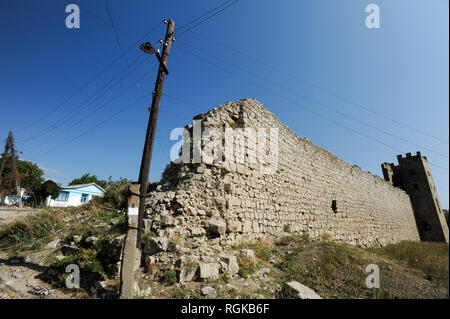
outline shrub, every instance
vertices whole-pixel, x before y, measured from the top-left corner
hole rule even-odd
[[[32,203],[35,205],[42,205],[45,201],[48,196],[51,196],[52,199],[56,199],[59,196],[60,192],[60,188],[56,183],[51,180],[46,181],[40,185],[36,186],[32,189],[30,201]]]
[[[188,295],[188,291],[186,289],[178,288],[174,290],[171,295],[171,298],[178,299],[186,299],[186,298]]]
[[[102,205],[106,208],[110,208],[114,209],[125,210],[128,205],[128,194],[129,196],[128,188],[128,184],[120,184],[112,186],[106,189],[105,193],[102,197],[98,197],[91,201],[93,205],[97,204]]]
[[[204,297],[199,294],[200,293],[194,292],[192,294],[191,292],[190,299],[204,299]]]
[[[82,184],[95,183],[99,186],[103,188],[107,187],[108,183],[107,181],[98,179],[96,175],[90,175],[90,173],[87,173],[80,177],[81,178],[74,179],[68,184],[71,185],[77,185]]]
[[[224,283],[228,283],[232,280],[231,279],[227,273],[224,273],[222,276],[222,280]]]
[[[328,233],[325,233],[321,234],[321,239],[324,241],[328,241],[330,240],[332,236]]]
[[[168,285],[174,285],[176,282],[176,272],[173,270],[167,270],[164,274],[164,279],[163,277],[164,282]]]
[[[158,237],[156,233],[152,231],[149,232],[144,234],[141,238],[141,242],[143,246],[147,246],[149,243],[151,238],[156,237]]]
[[[243,268],[239,268],[238,275],[243,278],[246,279],[248,276],[248,272],[244,269]]]
[[[68,275],[65,270],[67,265],[72,264],[77,264],[80,268],[80,288],[89,295],[92,295],[96,293],[95,284],[99,281],[104,280],[104,270],[100,262],[97,257],[98,251],[94,249],[87,249],[81,248],[76,254],[63,257],[62,259],[58,260],[46,268],[43,273],[39,277],[40,279],[51,284],[55,288],[65,288],[65,281]]]
[[[230,127],[234,129],[238,127],[238,124],[234,121],[229,121],[228,123]]]
[[[254,269],[255,265],[255,260],[247,256],[244,256],[238,255],[237,258],[238,263],[240,267],[248,271],[250,270],[250,271]]]

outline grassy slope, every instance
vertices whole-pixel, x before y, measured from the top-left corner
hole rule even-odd
[[[240,277],[228,278],[223,276],[218,280],[207,284],[218,288],[218,298],[251,297],[261,295],[268,298],[287,297],[273,291],[277,285],[282,286],[286,281],[295,280],[313,289],[324,298],[448,298],[449,266],[449,244],[418,242],[404,242],[382,248],[364,249],[344,244],[325,241],[312,241],[305,237],[288,235],[277,242],[269,244],[263,241],[232,247],[236,249],[247,247],[254,250],[257,257],[257,265],[241,265]],[[123,232],[124,213],[88,206],[84,208],[56,209],[48,209],[40,213],[17,219],[11,223],[0,225],[0,249],[10,255],[40,255],[45,244],[56,238],[62,239],[63,243],[69,243],[72,235],[94,235],[100,238],[99,244],[91,249],[83,249],[75,256],[70,256],[57,260],[58,250],[50,254],[41,254],[47,256],[44,264],[52,266],[55,271],[54,275],[55,285],[61,284],[65,264],[75,262],[82,264],[83,268],[92,272],[104,274],[97,255],[104,242],[114,238]],[[180,289],[174,285],[147,281],[148,285],[156,286],[154,297],[165,298],[197,298],[204,283],[189,283],[187,288]],[[380,269],[380,289],[366,289],[365,282],[367,275],[365,269],[368,264],[377,264]],[[254,275],[260,268],[270,268],[270,274],[263,280],[261,276]],[[99,232],[99,225],[109,224],[111,229],[104,233]],[[164,294],[156,294],[160,289]],[[89,296],[83,293],[81,297]]]
[[[244,246],[254,249],[260,262],[260,266],[270,266],[273,270],[272,275],[281,285],[285,282],[295,280],[313,289],[324,298],[448,298],[449,270],[449,245],[444,243],[404,242],[377,249],[364,249],[344,244],[324,241],[310,241],[307,237],[287,236],[271,246],[263,242],[259,242]],[[380,289],[368,289],[365,284],[366,277],[370,274],[364,271],[369,264],[377,264],[380,269]]]
[[[25,257],[32,257],[33,261],[46,267],[45,272],[41,274],[40,278],[58,288],[64,287],[66,275],[65,266],[74,262],[80,266],[82,289],[85,282],[94,283],[94,279],[102,280],[107,278],[100,258],[100,254],[105,244],[123,233],[125,229],[125,217],[123,212],[86,205],[78,208],[47,208],[36,214],[17,218],[7,224],[0,224],[0,251],[7,255],[12,259],[25,260]],[[76,254],[63,256],[61,252],[61,246],[70,243],[74,235],[86,237],[95,236],[100,239],[95,246],[88,248],[80,248]],[[86,289],[76,292],[74,297],[96,297],[91,288],[86,283]],[[54,250],[45,250],[43,246],[56,239],[61,239],[60,247]]]

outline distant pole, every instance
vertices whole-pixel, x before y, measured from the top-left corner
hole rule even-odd
[[[128,231],[124,247],[121,270],[121,278],[120,299],[128,299],[133,297],[134,293],[135,271],[139,268],[139,264],[141,259],[141,237],[143,230],[143,221],[145,206],[145,197],[147,193],[149,174],[153,147],[161,99],[165,77],[167,73],[167,64],[173,36],[174,32],[174,22],[171,18],[167,23],[167,28],[161,57],[157,51],[156,55],[160,63],[156,80],[150,112],[141,164],[139,178],[139,183],[130,186],[130,193],[128,213]],[[156,53],[149,43],[148,53]],[[139,188],[139,194],[137,194],[137,188]],[[134,206],[137,200],[137,207]]]
[[[17,165],[15,153],[14,141],[12,132],[10,131],[7,139],[4,152],[2,155],[2,162],[0,168],[0,183],[2,180],[2,176],[6,160],[6,157],[9,150],[11,153],[11,157],[12,173],[14,181],[14,185],[16,190],[16,194],[18,199],[19,208],[23,207],[21,195],[20,182],[20,177],[17,169]]]
[[[11,130],[9,133],[8,139],[10,139],[11,160],[12,168],[12,172],[14,179],[14,183],[16,190],[16,194],[18,201],[19,208],[23,208],[22,200],[21,196],[20,179],[19,174],[17,169],[17,165],[15,151],[14,141],[13,136]]]
[[[6,160],[6,157],[8,153],[9,149],[9,145],[10,139],[8,135],[8,137],[5,146],[4,153],[2,155],[2,162],[0,166],[0,183],[1,185],[2,176]]]

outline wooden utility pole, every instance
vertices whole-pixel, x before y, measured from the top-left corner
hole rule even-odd
[[[4,166],[5,166],[6,158],[9,148],[8,139],[5,145],[5,149],[3,154],[2,155],[2,162],[0,166],[0,185],[1,183],[2,177]]]
[[[6,157],[8,153],[9,150],[11,154],[12,176],[13,174],[14,184],[15,188],[19,206],[19,209],[23,207],[21,195],[20,181],[20,177],[17,169],[17,165],[15,151],[14,140],[12,132],[10,131],[6,142],[4,154],[3,152],[2,157],[2,163],[0,167],[0,179],[1,181],[4,167],[6,161]]]
[[[16,194],[18,201],[19,208],[23,207],[21,195],[20,181],[20,177],[17,168],[16,157],[15,152],[14,141],[12,136],[12,132],[10,132],[11,142],[10,149],[11,147],[11,157],[12,171],[14,179],[14,183],[16,190]]]
[[[174,33],[174,22],[171,18],[167,23],[167,28],[161,56],[156,52],[157,57],[160,63],[156,80],[150,112],[140,169],[139,182],[140,187],[139,194],[139,203],[137,223],[137,238],[134,239],[127,237],[126,241],[130,241],[136,243],[134,252],[130,252],[130,245],[125,243],[124,255],[122,259],[122,267],[124,271],[121,271],[121,287],[120,298],[132,298],[134,287],[134,272],[139,266],[126,264],[132,262],[140,262],[141,250],[141,237],[144,226],[143,220],[145,208],[145,198],[147,193],[148,183],[152,153],[160,105],[165,77],[167,73],[167,64]],[[130,215],[127,217],[130,219]]]
[[[13,141],[13,139],[12,132],[10,131],[6,141],[4,152],[2,155],[2,163],[0,167],[0,181],[2,178],[3,170],[5,165],[6,159],[8,153],[11,148],[11,144]]]
[[[174,28],[175,22],[171,19],[169,19],[162,52],[160,65],[158,70],[149,118],[141,163],[139,179],[140,189],[140,197],[138,221],[138,234],[137,247],[140,248],[141,240],[141,236],[143,228],[143,219],[145,207],[145,197],[147,193],[149,174],[154,141],[160,105],[167,68],[168,60],[174,33]]]

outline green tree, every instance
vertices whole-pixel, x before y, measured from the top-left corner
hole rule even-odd
[[[93,200],[97,203],[105,205],[112,208],[119,209],[126,209],[128,201],[128,187],[129,181],[125,178],[120,178],[117,180],[112,180],[111,175],[108,179],[104,195]]]
[[[28,161],[17,159],[17,167],[20,179],[20,186],[24,188],[29,191],[35,189],[41,185],[44,180],[43,176],[43,172],[36,163]],[[12,167],[10,157],[8,156],[5,161],[5,165],[2,174],[0,182],[0,189],[8,191],[15,194],[14,181],[12,174]]]
[[[60,188],[56,183],[51,180],[47,180],[32,191],[32,201],[36,204],[43,204],[48,196],[51,196],[52,199],[56,199],[59,196],[60,192]]]
[[[113,180],[111,175],[110,177],[109,175],[108,180],[106,186],[106,188],[114,187],[124,185],[129,183],[132,181],[130,181],[126,178],[119,177],[119,179],[117,180]]]
[[[91,183],[95,183],[99,186],[103,188],[106,188],[108,184],[109,183],[105,180],[101,180],[95,175],[90,175],[90,173],[86,173],[79,178],[74,179],[68,184],[71,185],[86,184]]]
[[[45,197],[50,196],[54,199],[55,199],[59,196],[60,192],[60,188],[56,183],[51,180],[48,180],[42,184],[40,188]]]

